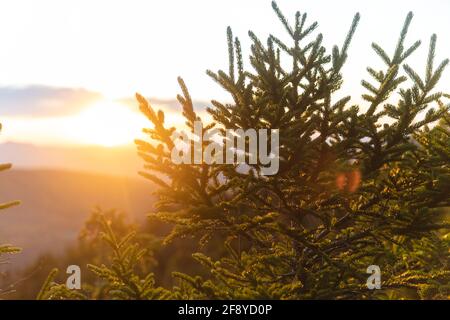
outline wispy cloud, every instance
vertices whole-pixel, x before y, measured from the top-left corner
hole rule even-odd
[[[66,116],[77,113],[90,104],[101,99],[102,94],[83,89],[50,87],[46,86],[27,86],[25,87],[0,87],[0,116],[40,117]]]
[[[140,114],[137,101],[134,97],[130,97],[119,99],[109,99],[94,91],[83,89],[43,86],[36,86],[22,87],[0,87],[0,121],[3,126],[0,135],[0,143],[8,141],[31,143],[38,145],[103,145],[132,144],[133,139],[140,137],[141,129],[151,125],[144,116]],[[183,127],[185,120],[182,115],[182,108],[178,101],[174,99],[149,98],[150,103],[155,109],[165,111],[167,126]],[[210,104],[203,101],[194,101],[195,110],[201,118],[207,120],[206,109]]]

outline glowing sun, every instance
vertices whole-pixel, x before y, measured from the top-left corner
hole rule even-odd
[[[88,107],[83,111],[71,119],[70,134],[71,138],[79,143],[83,144],[98,145],[106,147],[110,147],[129,144],[133,143],[133,141],[140,133],[143,126],[145,126],[145,120],[143,116],[124,105],[114,101],[109,101],[105,100]]]

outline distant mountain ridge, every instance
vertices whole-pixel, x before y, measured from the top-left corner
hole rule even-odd
[[[31,144],[10,142],[0,143],[0,163],[13,163],[15,168],[34,169],[49,169],[68,170],[81,172],[97,173],[118,176],[124,176],[138,178],[137,171],[141,170],[143,162],[139,158],[137,154],[136,149],[133,145],[118,147],[80,146],[63,147],[55,146],[36,146]]]
[[[126,177],[117,177],[99,174],[75,172],[60,170],[22,170],[14,169],[3,172],[0,176],[0,202],[17,199],[22,201],[21,205],[8,209],[0,218],[0,243],[11,243],[23,248],[23,253],[13,256],[9,268],[20,268],[44,252],[57,253],[62,250],[76,239],[81,228],[95,206],[105,209],[117,209],[126,212],[133,221],[143,220],[152,209],[155,198],[152,194],[156,187],[142,179],[137,179]],[[1,151],[3,162],[6,154]]]

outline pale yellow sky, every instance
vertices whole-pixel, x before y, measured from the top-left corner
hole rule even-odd
[[[96,138],[74,133],[83,124],[90,123],[102,114],[103,128],[112,135],[121,135],[115,139],[125,144],[140,128],[134,128],[142,123],[142,119],[135,114],[134,105],[118,105],[117,98],[130,97],[137,91],[147,96],[162,98],[174,98],[179,91],[176,80],[178,74],[184,77],[194,98],[207,101],[211,99],[228,99],[227,95],[205,75],[205,69],[227,68],[227,55],[225,29],[230,24],[235,34],[241,38],[244,56],[248,56],[249,43],[247,33],[250,28],[263,39],[270,33],[283,34],[284,30],[273,13],[269,0],[209,0],[181,1],[95,0],[16,0],[0,2],[0,87],[10,87],[35,85],[62,88],[82,88],[99,93],[105,98],[86,102],[84,107],[93,106],[93,111],[79,110],[73,115],[61,115],[60,112],[41,114],[37,106],[26,115],[3,110],[10,105],[0,106],[0,120],[4,125],[4,131],[0,137],[0,142],[10,140],[42,144],[79,143],[108,144],[105,138]],[[308,12],[310,22],[317,19],[327,47],[342,43],[355,12],[361,12],[361,21],[350,49],[348,62],[344,70],[345,82],[342,95],[350,94],[358,100],[362,92],[360,80],[367,77],[365,69],[367,65],[378,66],[383,65],[370,48],[371,41],[376,41],[391,54],[406,14],[411,9],[415,14],[407,41],[408,45],[420,38],[424,43],[409,61],[419,72],[423,72],[429,38],[435,32],[438,36],[436,61],[450,56],[450,18],[450,1],[443,0],[413,1],[333,1],[279,0],[278,4],[291,21],[295,11]],[[442,80],[442,85],[450,86],[449,71]],[[60,108],[64,108],[64,99],[60,100]]]

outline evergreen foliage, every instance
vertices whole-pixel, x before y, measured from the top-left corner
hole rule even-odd
[[[0,245],[0,257],[5,254],[11,254],[20,252],[20,249],[16,247],[6,244],[2,244],[4,245]],[[16,200],[17,201],[11,201],[3,203],[0,204],[0,210],[4,210],[17,205],[21,202]],[[8,163],[4,164],[0,164],[0,171],[2,171],[10,169],[12,165]]]
[[[0,244],[0,265],[4,263],[6,263],[6,258],[5,260],[4,255],[9,254],[13,254],[17,253],[21,251],[21,249],[8,244]],[[0,203],[0,211],[4,210],[17,205],[21,202],[16,200],[17,201],[11,201],[3,203]],[[0,171],[2,171],[10,169],[12,165],[8,163],[4,164],[0,164]],[[9,288],[4,289],[0,288],[0,295],[9,292]],[[1,123],[0,125],[0,131],[1,129]]]
[[[141,175],[160,186],[157,210],[153,217],[175,225],[165,242],[178,238],[195,238],[202,244],[218,237],[223,238],[227,254],[216,260],[198,252],[192,256],[211,273],[206,277],[174,272],[177,285],[170,291],[154,287],[151,274],[141,279],[132,271],[142,251],[131,243],[132,235],[118,240],[105,224],[105,239],[114,250],[112,266],[90,267],[100,277],[109,283],[116,298],[259,299],[317,299],[406,298],[446,299],[450,296],[449,245],[450,136],[449,96],[434,89],[449,61],[435,65],[436,35],[431,36],[424,75],[417,72],[405,62],[420,45],[420,40],[409,45],[406,37],[413,15],[407,15],[394,52],[390,54],[374,42],[372,48],[385,65],[383,69],[367,68],[370,79],[361,81],[364,91],[360,104],[340,92],[343,80],[342,69],[349,56],[349,47],[360,18],[356,13],[342,46],[335,46],[329,54],[322,44],[322,34],[314,34],[319,24],[308,24],[306,13],[297,12],[292,25],[273,1],[273,9],[290,37],[290,44],[271,34],[265,45],[253,32],[248,32],[252,41],[250,59],[251,69],[245,69],[240,43],[228,27],[229,71],[206,72],[231,95],[233,103],[214,101],[208,111],[214,122],[208,123],[197,114],[185,83],[179,78],[182,94],[178,96],[188,128],[193,129],[195,120],[203,121],[203,129],[280,129],[280,170],[275,176],[260,175],[261,164],[249,165],[247,173],[239,169],[239,164],[177,165],[171,161],[171,151],[174,146],[170,136],[177,129],[166,126],[163,111],[155,112],[147,100],[138,94],[140,109],[154,127],[144,130],[152,141],[137,140],[138,153],[146,163]],[[382,290],[369,290],[366,285],[368,265],[379,265],[382,272]]]
[[[82,276],[83,291],[68,290],[65,284],[59,284],[57,280],[59,271],[56,267],[50,272],[37,297],[38,300],[53,299],[133,299],[137,300],[148,299],[162,299],[169,295],[168,291],[160,287],[155,287],[153,273],[148,272],[148,267],[152,265],[152,257],[149,248],[152,239],[138,232],[134,226],[125,223],[124,216],[113,211],[107,211],[95,210],[85,225],[80,235],[78,253],[75,257],[88,251],[91,253],[92,264],[86,266],[94,275],[95,282],[88,276]],[[72,255],[71,259],[77,260]]]

